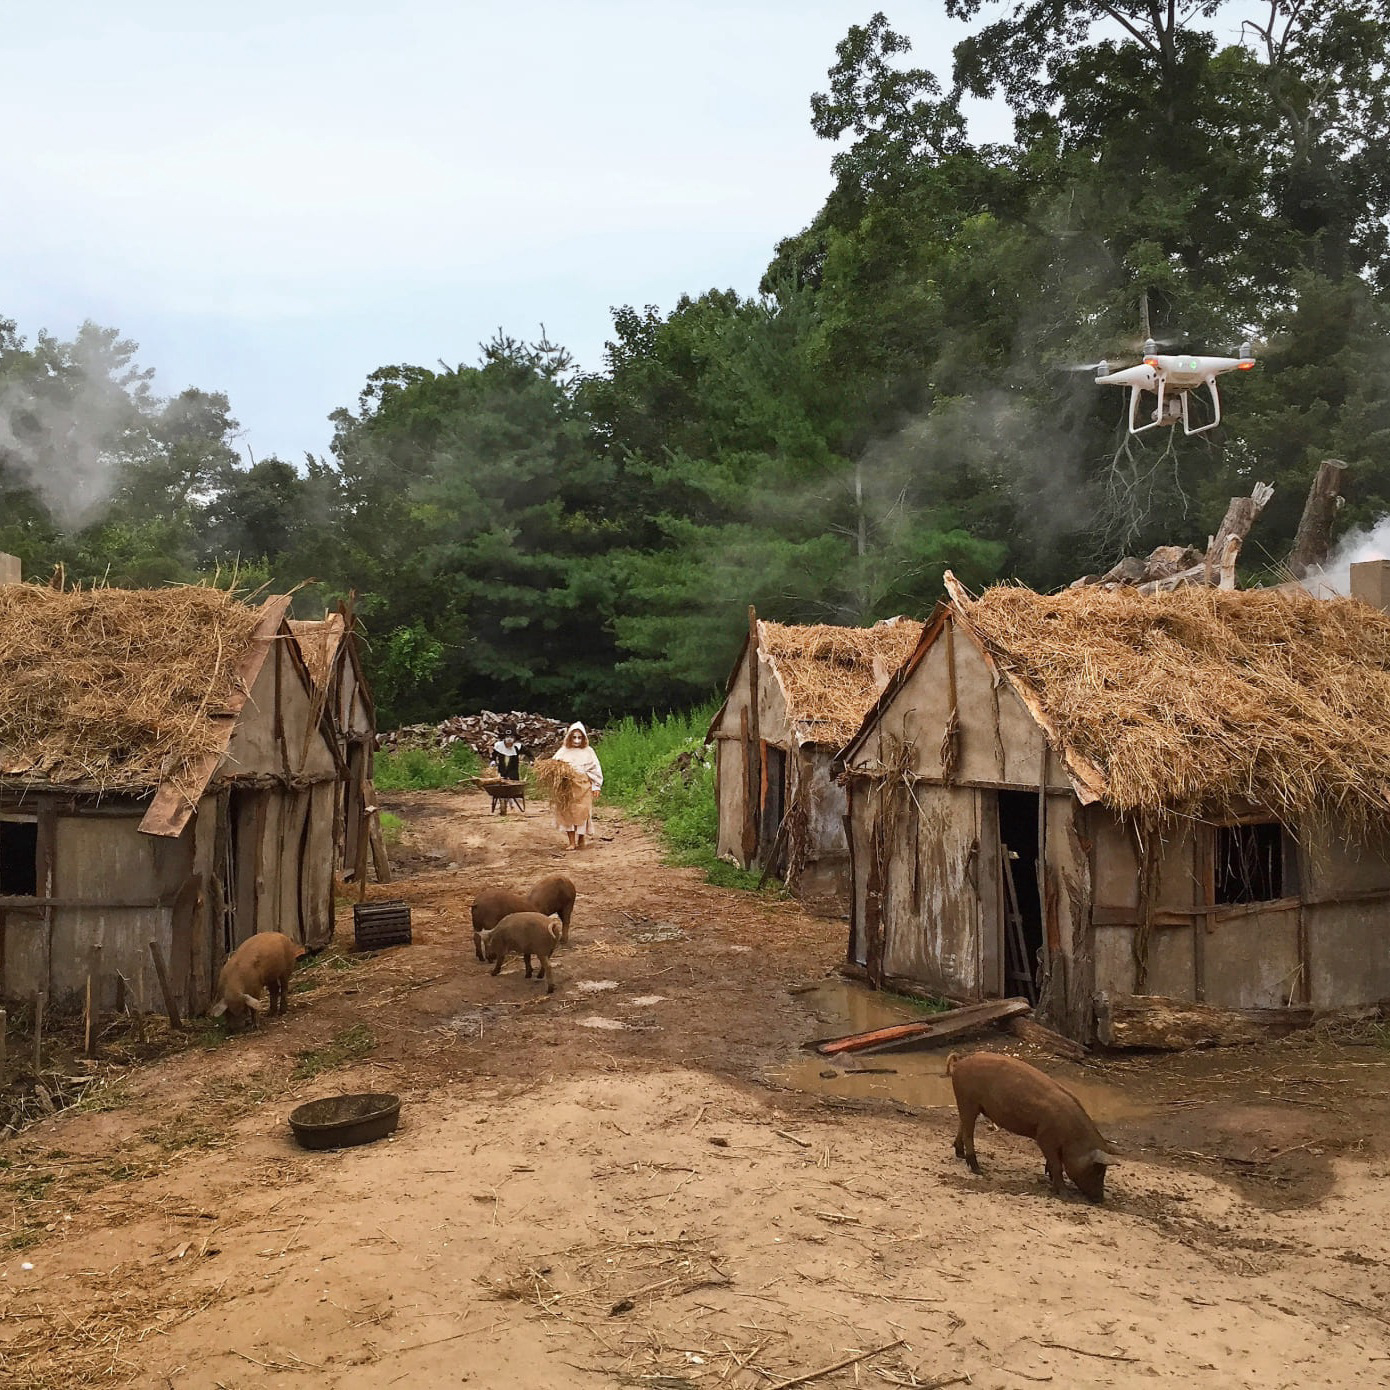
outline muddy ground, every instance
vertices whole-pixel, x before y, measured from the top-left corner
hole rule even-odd
[[[0,1383],[10,1386],[213,1386],[774,1387],[872,1351],[811,1385],[1317,1386],[1390,1383],[1390,1058],[1381,1039],[1308,1035],[1260,1049],[1066,1063],[1024,1052],[1078,1088],[1126,1162],[1111,1170],[1105,1206],[1049,1194],[1036,1147],[980,1124],[981,1177],[953,1158],[954,1118],[938,1052],[883,1054],[846,1068],[808,1058],[802,1043],[906,1010],[837,981],[845,927],[807,916],[794,904],[711,888],[694,871],[666,868],[651,837],[606,807],[592,848],[567,855],[543,813],[491,818],[485,797],[432,793],[386,799],[406,823],[399,883],[368,894],[412,904],[416,943],[366,959],[350,954],[351,910],[338,909],[342,945],[301,973],[288,1016],[232,1039],[205,1025],[191,1045],[150,1065],[108,1070],[95,1097],[0,1146]],[[514,962],[496,979],[473,959],[467,907],[476,889],[496,881],[520,886],[555,870],[571,873],[580,891],[571,946],[556,958],[557,992],[548,999]],[[285,1117],[299,1102],[343,1090],[389,1090],[403,1097],[401,1128],[389,1141],[336,1153],[310,1154],[293,1145]],[[998,1033],[978,1042],[1023,1050]]]

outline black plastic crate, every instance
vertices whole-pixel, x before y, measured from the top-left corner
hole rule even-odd
[[[355,947],[359,950],[373,950],[412,943],[410,908],[402,902],[355,903],[353,910]]]

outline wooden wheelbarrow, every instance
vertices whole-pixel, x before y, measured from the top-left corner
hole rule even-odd
[[[505,779],[487,779],[479,783],[491,798],[491,812],[505,815],[510,807],[514,806],[524,814],[526,809],[525,800],[525,782]]]

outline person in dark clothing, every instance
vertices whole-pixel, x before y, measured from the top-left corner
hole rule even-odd
[[[499,776],[505,779],[516,781],[520,780],[520,758],[522,750],[514,727],[506,726],[499,731],[499,736],[493,747],[494,760]]]

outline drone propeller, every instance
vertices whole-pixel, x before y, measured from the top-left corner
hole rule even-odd
[[[1186,341],[1189,335],[1184,332],[1164,337],[1132,338],[1118,340],[1125,349],[1144,355],[1153,355],[1161,349],[1179,346]]]
[[[1096,362],[1075,364],[1062,364],[1059,369],[1068,372],[1083,373],[1104,373],[1109,371],[1110,363],[1104,358]]]

